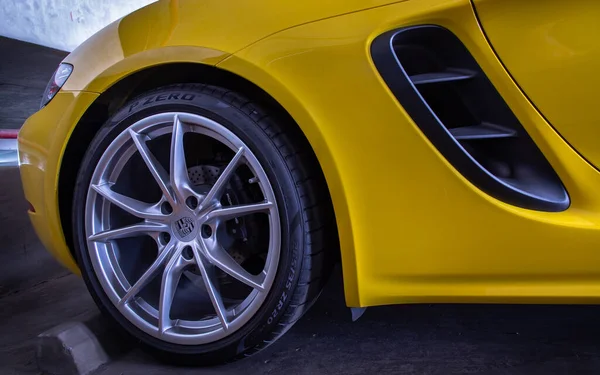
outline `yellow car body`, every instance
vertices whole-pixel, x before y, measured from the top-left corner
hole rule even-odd
[[[272,0],[224,2],[220,1],[162,0],[113,23],[72,52],[64,61],[74,66],[74,72],[52,102],[29,118],[19,134],[20,165],[25,194],[34,209],[29,214],[40,240],[56,258],[73,272],[79,272],[69,248],[69,236],[65,229],[71,214],[62,209],[59,196],[70,197],[69,187],[61,173],[67,149],[81,141],[73,136],[90,107],[120,82],[146,70],[177,63],[190,63],[228,72],[261,88],[289,113],[308,139],[325,175],[335,211],[339,235],[346,303],[353,307],[405,303],[436,302],[595,303],[600,297],[600,193],[598,114],[593,103],[599,82],[600,49],[593,31],[584,31],[582,24],[597,27],[600,4],[584,1],[558,1],[534,2],[487,0],[369,0],[280,2]],[[453,32],[472,55],[562,181],[570,199],[569,208],[555,213],[513,206],[485,193],[456,170],[426,137],[386,85],[374,64],[369,48],[376,37],[390,30],[424,24],[441,26]]]

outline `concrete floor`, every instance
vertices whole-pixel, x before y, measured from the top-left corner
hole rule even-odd
[[[370,308],[358,322],[352,323],[343,301],[339,270],[319,300],[303,319],[280,340],[260,354],[230,365],[206,369],[171,368],[157,363],[139,350],[135,349],[96,373],[101,375],[124,374],[132,375],[185,374],[433,374],[598,374],[600,370],[600,307],[594,306],[434,305],[413,305]],[[37,240],[25,214],[25,208],[17,168],[0,168],[0,374],[38,374],[34,359],[33,344],[36,335],[67,320],[87,319],[98,311],[79,278],[66,272],[48,255]],[[6,50],[0,50],[0,128],[18,125],[37,108],[37,96],[60,59],[54,53],[30,45],[0,39],[0,48],[10,45],[13,50],[9,63],[14,65],[14,56],[20,56],[19,69],[11,67],[11,77],[24,77],[25,83],[16,80],[15,86],[28,88],[30,94],[14,95],[14,86],[6,85]],[[56,61],[40,60],[36,56],[54,56]]]

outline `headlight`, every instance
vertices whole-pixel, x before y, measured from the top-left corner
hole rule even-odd
[[[73,70],[73,66],[69,64],[65,63],[61,63],[58,68],[53,75],[48,84],[44,92],[41,103],[40,109],[47,105],[50,101],[58,92],[65,83],[71,74]]]

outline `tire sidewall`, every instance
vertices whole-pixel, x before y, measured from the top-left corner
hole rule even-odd
[[[260,121],[255,121],[238,107],[212,95],[201,92],[200,88],[189,85],[179,85],[157,90],[141,96],[129,102],[104,124],[92,141],[82,162],[75,188],[73,211],[75,253],[88,289],[101,310],[115,322],[157,355],[177,356],[176,361],[185,363],[192,355],[194,361],[217,362],[230,359],[263,342],[277,325],[288,305],[298,282],[299,271],[303,257],[304,238],[301,201],[292,176],[281,153],[276,144],[276,137],[270,136],[260,127]],[[92,175],[99,159],[115,137],[140,119],[163,112],[185,112],[204,116],[225,126],[243,141],[254,154],[265,171],[275,194],[279,211],[281,230],[281,251],[276,275],[267,297],[255,315],[239,330],[220,340],[209,344],[189,346],[165,342],[143,332],[122,316],[106,295],[94,271],[85,238],[85,204]]]

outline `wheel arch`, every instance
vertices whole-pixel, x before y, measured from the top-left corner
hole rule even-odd
[[[294,115],[276,98],[252,80],[228,70],[215,66],[201,63],[181,62],[170,62],[146,67],[120,79],[104,90],[85,112],[74,128],[66,143],[58,175],[58,206],[61,226],[69,249],[73,251],[73,239],[71,222],[72,196],[81,161],[89,143],[105,121],[130,99],[146,91],[166,85],[180,83],[196,83],[209,84],[226,88],[243,94],[271,111],[274,115],[291,124],[296,124],[299,134],[307,143],[324,175],[336,218],[340,248],[342,263],[343,267],[346,301],[351,306],[359,306],[353,240],[345,197],[341,194],[332,192],[343,192],[342,185],[333,161],[324,141],[319,135],[317,124],[311,121],[301,124],[296,120]],[[266,72],[260,72],[255,78],[264,82],[266,86],[277,85],[274,91],[295,102],[292,106],[298,111],[304,112],[302,117],[308,116],[308,111],[300,106],[291,93],[287,92],[284,85],[269,77]],[[237,61],[245,65],[250,63]]]

